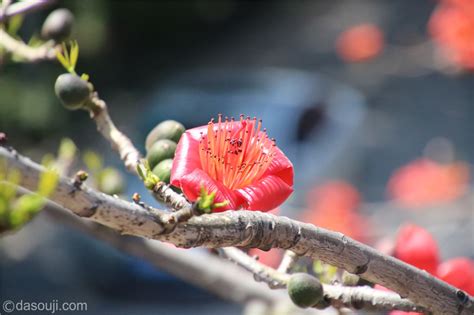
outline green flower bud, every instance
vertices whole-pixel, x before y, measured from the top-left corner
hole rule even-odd
[[[72,110],[80,109],[83,105],[88,99],[90,95],[90,91],[88,83],[77,76],[69,73],[59,75],[55,83],[55,91],[56,95],[67,109]]]
[[[185,130],[184,126],[180,123],[176,121],[172,120],[167,120],[160,123],[153,129],[149,133],[146,139],[146,149],[149,150],[154,143],[158,140],[163,139],[167,139],[178,143],[181,136]]]
[[[287,287],[288,293],[290,297],[294,304],[302,308],[306,308],[311,307],[315,305],[323,299],[323,288],[319,280],[312,276],[308,274],[304,273],[296,273],[292,274],[288,282]]]
[[[114,194],[121,194],[124,190],[124,180],[122,174],[118,170],[111,168],[106,168],[100,172],[98,178],[98,186],[99,190],[107,194],[113,195]]]
[[[342,275],[342,284],[345,286],[357,286],[358,283],[360,279],[360,277],[354,274],[344,271]]]
[[[152,171],[162,182],[168,183],[170,182],[171,170],[172,165],[173,161],[172,159],[167,159],[162,161],[155,166]]]
[[[62,8],[52,11],[48,16],[43,24],[41,32],[41,36],[45,39],[51,39],[57,42],[61,42],[65,40],[70,36],[74,19],[73,14],[67,9]]]
[[[149,164],[152,169],[160,162],[166,159],[173,159],[176,149],[176,143],[170,140],[166,139],[162,139],[155,142],[147,152],[147,159]]]

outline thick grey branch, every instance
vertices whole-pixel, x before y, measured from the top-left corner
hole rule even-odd
[[[149,211],[137,205],[93,191],[85,186],[79,189],[73,186],[70,180],[62,178],[55,192],[50,199],[75,213],[127,234],[168,241],[180,247],[195,247],[200,246],[215,248],[234,246],[245,247],[256,247],[264,249],[274,247],[291,250],[297,254],[320,260],[358,275],[367,280],[384,286],[437,314],[474,314],[474,299],[461,291],[420,270],[391,257],[381,254],[371,247],[357,242],[341,234],[289,219],[255,211],[231,211],[193,217],[184,223],[177,224],[176,228],[169,234],[164,234],[165,230],[163,219],[168,213],[164,211]],[[0,157],[4,158],[9,166],[19,169],[23,175],[21,186],[30,189],[35,189],[40,174],[44,169],[30,160],[20,156],[14,151],[0,147]]]
[[[183,250],[172,248],[171,246],[158,241],[141,238],[121,236],[114,231],[93,222],[86,221],[74,216],[55,205],[49,204],[45,210],[52,218],[81,231],[121,251],[145,260],[154,266],[198,287],[205,289],[224,299],[237,303],[245,303],[251,300],[257,299],[268,304],[273,304],[285,298],[284,294],[266,289],[264,285],[254,282],[250,275],[233,264],[206,253],[193,253]]]

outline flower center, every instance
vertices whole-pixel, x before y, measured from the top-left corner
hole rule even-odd
[[[216,124],[212,118],[208,125],[207,135],[202,134],[199,146],[202,169],[213,179],[222,183],[230,189],[236,189],[241,188],[259,179],[264,173],[270,164],[274,156],[275,140],[268,137],[265,129],[261,130],[262,122],[261,120],[240,117],[240,121],[235,121],[232,117],[229,121],[227,116],[223,122],[220,113]]]

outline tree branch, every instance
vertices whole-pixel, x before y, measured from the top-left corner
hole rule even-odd
[[[292,251],[287,250],[284,254],[282,260],[279,265],[277,270],[280,272],[284,273],[288,273],[298,261],[299,257]]]
[[[52,42],[47,42],[42,45],[38,47],[31,47],[26,44],[25,43],[10,36],[4,29],[0,28],[0,45],[4,48],[9,52],[18,56],[30,62],[36,62],[44,60],[56,60],[56,51]]]
[[[91,105],[93,106],[88,107],[90,115],[96,124],[98,132],[110,143],[112,147],[119,155],[124,164],[126,169],[133,174],[137,174],[137,164],[142,157],[140,153],[129,138],[116,127],[109,114],[107,106],[105,101],[99,98],[98,94],[96,91],[91,99]],[[162,183],[154,188],[152,192],[154,197],[159,201],[163,202],[169,206],[174,210],[179,210],[183,208],[189,208],[189,203],[183,196],[175,192],[163,183]],[[182,216],[180,212],[177,216]],[[186,212],[190,209],[182,211]]]
[[[135,174],[137,171],[136,169],[137,163],[141,158],[140,152],[136,149],[131,141],[127,136],[117,129],[108,112],[105,101],[99,98],[97,92],[95,92],[91,99],[93,105],[89,112],[97,127],[97,129],[107,141],[111,143],[112,147],[119,155],[127,170]]]
[[[31,0],[27,1],[17,2],[16,3],[9,5],[5,12],[0,15],[0,23],[9,18],[16,15],[29,13],[31,12],[52,4],[56,2],[55,0]]]
[[[292,250],[297,254],[317,259],[356,274],[369,281],[380,284],[394,291],[436,314],[472,314],[474,310],[474,299],[463,292],[416,268],[391,257],[378,253],[375,249],[355,241],[341,234],[289,219],[255,211],[231,211],[191,217],[186,223],[179,223],[171,233],[163,234],[167,231],[164,219],[168,213],[160,210],[150,211],[139,206],[92,190],[83,185],[80,189],[74,187],[69,179],[61,178],[56,190],[50,199],[80,216],[85,217],[126,234],[167,241],[184,248],[202,246],[212,248],[235,246],[244,247],[255,247],[265,249],[275,247]],[[19,155],[12,149],[0,148],[0,156],[6,160],[8,166],[16,168],[22,172],[22,186],[28,189],[35,189],[40,173],[45,169],[30,160]]]
[[[338,307],[346,307],[370,309],[385,310],[398,310],[407,311],[426,312],[425,308],[416,305],[408,299],[402,299],[398,294],[374,289],[367,287],[346,287],[333,285],[323,284],[323,290],[325,298],[330,301],[332,305]],[[255,278],[266,283],[272,288],[285,288],[290,276],[290,275],[278,271],[272,268],[262,264],[239,249],[229,247],[220,249],[219,252],[230,260],[235,262],[247,270],[253,273]]]
[[[45,210],[47,214],[55,220],[72,227],[123,252],[145,260],[154,266],[198,287],[202,288],[224,299],[237,303],[243,303],[257,299],[270,305],[285,298],[285,295],[279,292],[267,290],[264,285],[257,283],[246,273],[234,265],[226,262],[205,252],[201,253],[191,252],[177,249],[158,241],[134,237],[124,237],[105,227],[88,221],[82,220],[56,205],[50,203]]]

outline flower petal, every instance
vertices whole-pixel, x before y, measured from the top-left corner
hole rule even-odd
[[[293,165],[289,159],[285,155],[278,147],[275,147],[275,155],[270,165],[269,165],[262,178],[269,175],[274,175],[280,178],[287,184],[290,186],[293,186],[293,178],[294,174]]]
[[[182,135],[180,140],[177,146],[175,154],[173,161],[171,172],[171,184],[177,187],[180,187],[180,181],[182,177],[192,172],[196,169],[201,169],[201,163],[199,153],[199,143],[201,135],[201,132],[205,131],[205,127],[199,127],[197,128],[189,129]]]
[[[199,196],[201,187],[204,186],[209,193],[216,191],[215,203],[223,202],[227,200],[229,203],[227,206],[215,209],[216,212],[232,209],[237,210],[241,205],[243,200],[240,196],[220,183],[209,177],[207,173],[199,169],[195,169],[193,172],[184,176],[180,179],[180,187],[187,198],[191,201],[196,201]]]
[[[293,190],[284,180],[277,176],[273,175],[265,176],[257,182],[253,184],[237,190],[237,193],[241,195],[243,199],[247,202],[247,206],[244,206],[245,209],[252,210],[268,211],[273,209],[278,206],[287,199]]]

